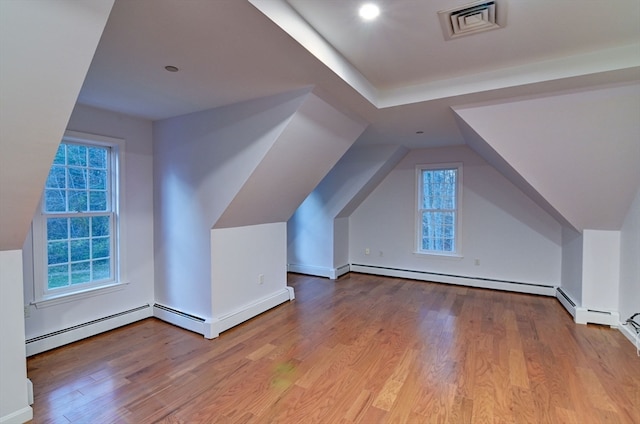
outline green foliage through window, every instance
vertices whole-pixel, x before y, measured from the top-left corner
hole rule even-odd
[[[113,213],[111,209],[110,159],[111,149],[107,147],[61,143],[57,152],[46,183],[43,199],[43,212],[45,216],[47,241],[46,250],[47,286],[48,290],[79,284],[108,280],[113,278]]]

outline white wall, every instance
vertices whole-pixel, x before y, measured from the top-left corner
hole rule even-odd
[[[308,93],[308,89],[246,102],[155,122],[154,127],[155,258],[156,302],[206,319],[212,318],[211,255],[211,229],[237,194],[288,123]]]
[[[131,117],[77,104],[67,126],[69,130],[118,138],[125,139],[124,174],[124,201],[121,205],[121,212],[125,225],[121,241],[123,248],[125,268],[122,273],[123,280],[129,283],[121,290],[67,303],[39,308],[30,306],[30,315],[25,321],[27,339],[63,329],[134,308],[153,302],[154,295],[153,220],[153,173],[152,169],[153,159],[152,126],[151,121]],[[26,303],[34,299],[31,254],[31,241],[29,237],[23,249],[25,267],[24,294]]]
[[[288,261],[291,270],[315,275],[330,276],[335,273],[336,269],[349,263],[349,222],[348,217],[355,209],[373,190],[408,151],[397,146],[381,145],[367,147],[355,146],[348,150],[326,176],[301,204],[288,222]]]
[[[337,218],[333,220],[334,225],[333,228],[333,262],[332,266],[336,269],[349,264],[349,218],[345,217]]]
[[[582,280],[582,306],[590,310],[618,312],[620,263],[620,231],[583,230],[583,257]]]
[[[287,280],[286,269],[286,223],[282,222],[232,228],[216,229],[211,230],[212,303],[214,319],[221,319],[227,315],[240,312],[263,299],[282,293],[285,289]]]
[[[635,313],[640,312],[640,188],[636,194],[635,198],[628,212],[621,231],[620,283],[619,288],[619,307],[620,319],[623,322]]]
[[[25,359],[25,336],[22,310],[23,296],[21,288],[22,284],[22,253],[19,249],[12,251],[0,251],[0,310],[2,314],[0,329],[0,422],[24,422],[32,418],[32,411],[28,403],[27,378]]]
[[[333,216],[328,216],[325,208],[325,201],[318,190],[314,190],[304,201],[289,220],[287,232],[288,240],[288,255],[287,264],[303,265],[309,269],[318,268],[319,273],[333,268],[333,241],[334,237],[333,224]]]
[[[510,281],[558,286],[561,278],[561,227],[557,222],[469,148],[461,147],[412,150],[356,210],[350,217],[350,259],[351,263]],[[463,162],[463,193],[461,223],[462,258],[449,258],[414,254],[415,247],[415,165],[420,164],[446,163]],[[371,249],[370,255],[365,255],[365,248]],[[481,265],[474,265],[477,258]]]
[[[563,227],[562,230],[562,276],[560,285],[563,290],[577,306],[581,306],[582,300],[582,279],[583,257],[583,235],[571,228]]]

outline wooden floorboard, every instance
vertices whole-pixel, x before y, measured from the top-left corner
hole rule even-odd
[[[296,274],[288,275],[297,298],[227,331],[214,341],[152,318],[27,359],[28,375],[34,385],[34,423],[399,423],[640,423],[640,361],[632,344],[617,330],[606,327],[576,325],[555,298],[503,292],[351,273],[335,281]]]

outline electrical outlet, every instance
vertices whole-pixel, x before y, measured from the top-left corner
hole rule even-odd
[[[258,279],[258,284],[261,285],[264,283],[264,274],[259,274]]]
[[[370,255],[370,248],[365,248],[365,255]]]
[[[379,251],[379,257],[383,257],[383,251]]]
[[[477,267],[478,266],[480,265],[480,261],[479,259],[475,259],[474,263]]]
[[[29,318],[30,316],[30,305],[24,305],[24,318]]]

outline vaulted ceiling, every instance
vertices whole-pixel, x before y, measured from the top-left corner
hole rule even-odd
[[[312,85],[332,102],[357,114],[372,123],[359,143],[398,143],[412,148],[464,143],[450,108],[452,106],[568,90],[582,89],[597,85],[640,80],[640,4],[637,0],[593,1],[558,0],[522,1],[497,1],[497,6],[507,13],[504,28],[446,41],[437,16],[440,10],[466,4],[469,0],[377,0],[382,12],[377,21],[363,22],[357,15],[360,0],[260,0],[234,1],[117,0],[79,97],[79,102],[152,119],[161,119]],[[173,74],[164,69],[167,64],[181,69]]]
[[[532,1],[490,0],[501,28],[452,39],[446,38],[438,12],[470,5],[469,0],[374,0],[382,12],[375,21],[362,21],[358,16],[361,0],[256,0],[236,1],[116,0],[78,100],[82,103],[156,120],[308,87],[333,106],[370,123],[355,145],[392,144],[413,148],[468,144],[559,220],[577,229],[618,229],[640,182],[640,173],[635,165],[640,157],[640,104],[637,94],[640,84],[640,1],[544,0]],[[618,137],[615,149],[620,160],[608,160],[606,174],[592,172],[602,164],[603,135]],[[605,206],[584,187],[614,187]],[[458,23],[474,25],[492,15],[471,15]],[[608,128],[600,117],[616,117],[623,127]],[[582,155],[578,166],[566,167],[573,153]],[[560,160],[539,162],[559,151],[565,152]],[[166,72],[166,65],[177,66],[180,72]],[[592,119],[581,120],[576,111]]]

